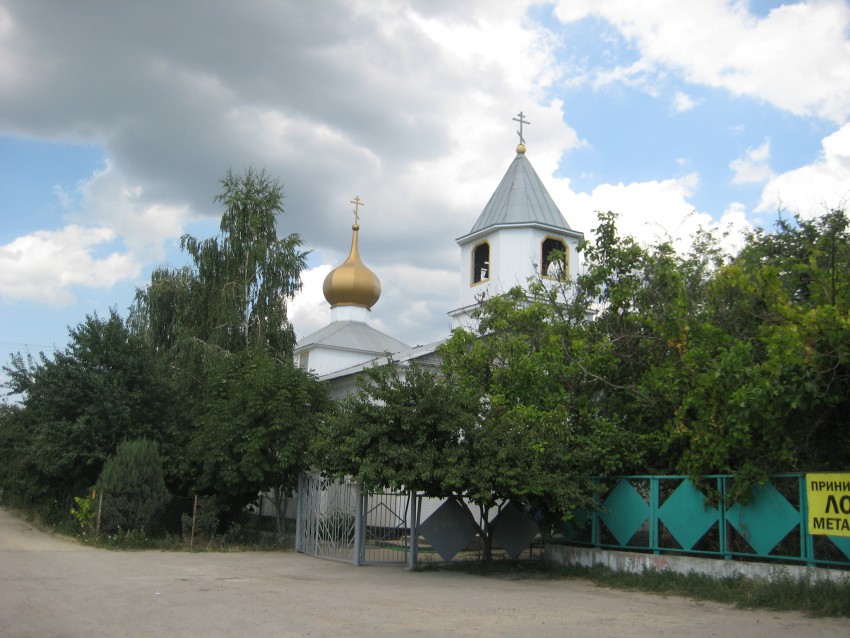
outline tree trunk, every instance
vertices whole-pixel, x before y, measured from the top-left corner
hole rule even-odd
[[[279,538],[283,538],[285,534],[285,522],[287,499],[285,490],[278,486],[272,487],[272,500],[275,510],[275,517],[277,537]]]
[[[479,527],[479,535],[481,544],[482,556],[482,562],[488,564],[492,563],[493,558],[492,551],[492,523],[488,520],[489,509],[479,504],[479,510],[481,523]]]

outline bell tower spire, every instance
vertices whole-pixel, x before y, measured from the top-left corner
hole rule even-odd
[[[523,126],[530,124],[521,110],[513,120],[519,123],[517,154],[469,233],[456,240],[461,249],[461,266],[460,307],[449,313],[453,318],[455,327],[468,322],[470,314],[484,297],[496,296],[517,285],[525,285],[530,277],[552,282],[571,276],[578,268],[577,247],[584,237],[582,233],[572,230],[527,158]]]

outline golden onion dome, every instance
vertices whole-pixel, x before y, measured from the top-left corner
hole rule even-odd
[[[517,154],[525,154],[526,150],[526,147],[524,143],[519,143],[521,144],[517,145],[516,150]]]
[[[358,306],[370,309],[379,299],[381,290],[380,281],[376,275],[363,263],[359,255],[358,242],[359,225],[355,223],[352,227],[353,234],[350,253],[346,261],[328,274],[323,282],[323,294],[332,308],[338,306]]]

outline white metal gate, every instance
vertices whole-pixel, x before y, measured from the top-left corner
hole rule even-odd
[[[349,562],[356,564],[387,562],[403,563],[408,561],[410,544],[411,498],[409,494],[389,491],[362,494],[356,484],[347,477],[343,480],[329,479],[318,473],[305,472],[300,476],[297,498],[296,533],[296,550],[318,557]]]

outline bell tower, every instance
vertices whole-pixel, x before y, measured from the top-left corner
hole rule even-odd
[[[516,156],[469,233],[456,239],[461,251],[460,307],[449,313],[453,320],[453,327],[468,325],[472,313],[483,298],[497,296],[518,285],[525,286],[530,277],[552,282],[567,278],[574,278],[578,268],[577,247],[583,239],[583,233],[571,229],[527,158],[522,126],[529,124],[521,111],[514,120],[519,122],[519,143],[516,147]]]

